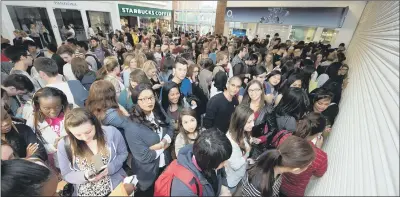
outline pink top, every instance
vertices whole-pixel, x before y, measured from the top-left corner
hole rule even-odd
[[[45,119],[46,121],[52,129],[55,133],[56,132],[59,137],[60,137],[60,133],[62,128],[60,126],[61,123],[64,118],[64,114],[62,112],[58,117],[54,118],[47,118]]]

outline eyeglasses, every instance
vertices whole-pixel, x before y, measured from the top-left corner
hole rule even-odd
[[[156,100],[155,99],[155,97],[153,96],[151,97],[144,98],[138,99],[138,100],[142,102],[148,102]]]
[[[259,88],[257,89],[249,89],[248,91],[249,93],[253,93],[261,91],[261,89]]]

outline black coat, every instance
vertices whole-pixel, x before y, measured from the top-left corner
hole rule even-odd
[[[5,135],[7,143],[9,143],[13,149],[15,154],[19,157],[22,158],[26,157],[26,149],[29,144],[33,144],[38,143],[39,145],[38,149],[34,155],[31,156],[34,157],[41,159],[43,161],[47,161],[47,154],[45,148],[40,140],[38,140],[35,134],[30,127],[24,124],[14,124],[15,128],[14,127]],[[16,127],[17,130],[15,130]]]

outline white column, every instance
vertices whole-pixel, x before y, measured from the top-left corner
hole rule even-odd
[[[81,16],[83,23],[85,34],[86,38],[89,39],[88,32],[87,33],[89,25],[88,20],[90,19],[87,17],[86,10],[82,10],[84,9],[80,10]]]
[[[58,46],[61,46],[62,42],[61,36],[60,33],[57,22],[55,16],[53,8],[51,5],[52,4],[47,4],[46,8],[48,15],[49,19],[54,35],[56,41]]]
[[[316,32],[314,34],[313,42],[319,42],[321,38],[322,33],[324,28],[322,27],[318,27],[316,30]]]
[[[11,18],[7,8],[4,2],[1,3],[2,19],[2,28],[1,33],[3,36],[5,38],[11,41],[9,42],[12,44],[14,37],[13,32],[15,29],[14,25]]]
[[[348,46],[352,38],[364,9],[367,2],[368,1],[357,1],[356,0],[357,4],[349,4],[351,5],[348,11],[347,15],[341,28],[337,36],[335,43],[332,43],[332,48],[334,48],[338,47],[340,43],[345,43],[346,46]]]

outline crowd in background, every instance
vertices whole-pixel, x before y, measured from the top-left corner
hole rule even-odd
[[[328,156],[321,148],[329,134],[337,116],[342,92],[346,86],[349,66],[345,64],[345,45],[341,43],[337,49],[321,43],[306,43],[302,41],[281,40],[280,35],[253,38],[215,35],[211,34],[201,35],[196,31],[180,32],[176,30],[162,35],[160,29],[152,32],[135,28],[124,27],[107,35],[101,32],[84,41],[79,41],[71,34],[61,46],[47,42],[45,51],[33,39],[23,39],[17,29],[12,46],[2,37],[1,79],[2,195],[18,195],[107,196],[120,184],[124,183],[128,194],[145,197],[154,196],[303,196],[310,179],[323,176],[328,167]],[[68,183],[62,191],[56,191],[56,184],[62,180]]]

